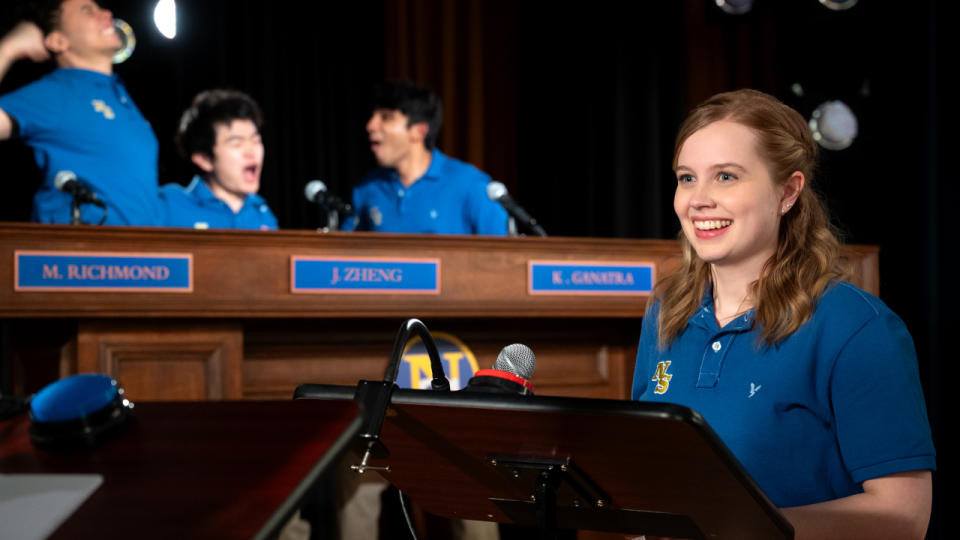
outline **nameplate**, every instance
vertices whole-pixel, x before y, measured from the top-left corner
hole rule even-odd
[[[436,259],[420,259],[314,257],[291,256],[291,293],[356,294],[440,294],[440,261]]]
[[[19,291],[121,292],[193,292],[193,267],[192,254],[174,253],[73,252],[60,251],[14,251],[14,290]]]
[[[645,295],[651,292],[653,285],[654,264],[648,263],[604,262],[590,261],[529,261],[528,292],[532,295]]]

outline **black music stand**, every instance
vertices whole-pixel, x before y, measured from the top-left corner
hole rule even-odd
[[[793,539],[793,530],[700,415],[691,409],[675,405],[612,400],[480,394],[396,389],[387,408],[380,439],[388,454],[366,463],[431,514],[444,517],[510,523],[539,527],[543,537],[550,537],[559,528],[698,539]],[[297,389],[295,398],[353,400],[355,387],[304,384]]]

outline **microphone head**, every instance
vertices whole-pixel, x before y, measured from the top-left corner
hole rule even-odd
[[[507,190],[504,184],[500,182],[496,181],[492,181],[488,183],[486,190],[488,198],[494,201],[498,201],[502,197],[507,194]]]
[[[505,346],[500,353],[492,369],[509,372],[529,381],[535,369],[536,360],[533,352],[528,346],[518,343]]]
[[[64,191],[66,184],[72,181],[77,181],[77,177],[74,172],[67,170],[63,170],[58,172],[55,176],[54,180],[54,184],[55,188],[61,191]]]
[[[327,187],[323,181],[316,179],[305,184],[304,193],[307,199],[312,202],[315,201],[318,194],[327,192]]]

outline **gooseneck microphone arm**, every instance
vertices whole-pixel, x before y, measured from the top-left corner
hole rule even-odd
[[[54,182],[54,187],[58,190],[72,195],[70,225],[79,225],[84,224],[81,218],[81,210],[80,205],[84,203],[94,204],[103,210],[103,214],[98,225],[102,225],[105,221],[107,216],[107,207],[91,189],[81,183],[81,182],[74,172],[67,170],[62,170],[55,175]]]
[[[507,213],[517,221],[519,225],[536,235],[545,238],[547,234],[541,225],[515,201],[511,198],[505,186],[500,182],[492,181],[487,186],[486,190],[488,198],[501,204]]]
[[[360,438],[363,442],[364,450],[361,463],[350,467],[361,474],[367,470],[377,470],[381,468],[371,467],[366,464],[370,457],[385,457],[390,453],[379,439],[385,414],[395,388],[403,353],[407,343],[414,334],[418,335],[424,344],[431,362],[432,379],[431,386],[433,390],[450,391],[449,382],[444,373],[443,367],[435,341],[424,323],[413,317],[402,324],[396,336],[392,353],[382,381],[378,382],[362,381],[358,384],[355,399],[359,403],[364,416],[364,423],[360,433]]]
[[[450,390],[449,382],[446,378],[436,344],[425,324],[413,317],[403,323],[396,336],[392,353],[384,376],[384,380],[391,383],[395,382],[399,372],[400,364],[405,347],[414,332],[419,335],[424,344],[431,362],[432,379],[431,386],[433,390],[446,391]]]

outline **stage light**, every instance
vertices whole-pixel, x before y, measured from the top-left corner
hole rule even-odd
[[[172,40],[176,35],[176,30],[177,22],[175,0],[159,0],[155,6],[153,15],[155,24],[160,33],[165,37]]]
[[[814,110],[808,123],[814,138],[822,147],[831,150],[842,150],[847,148],[852,144],[858,133],[858,124],[857,119],[851,108],[840,100],[824,102]]]
[[[728,14],[737,15],[745,14],[752,9],[754,1],[752,0],[715,0],[716,5],[722,10]]]
[[[858,0],[819,0],[821,4],[828,8],[832,10],[837,11],[845,10],[851,8],[856,5]]]
[[[114,64],[119,64],[130,58],[136,46],[136,38],[132,28],[128,23],[123,20],[115,17],[113,20],[114,29],[120,40],[121,46],[115,53],[112,59]]]

